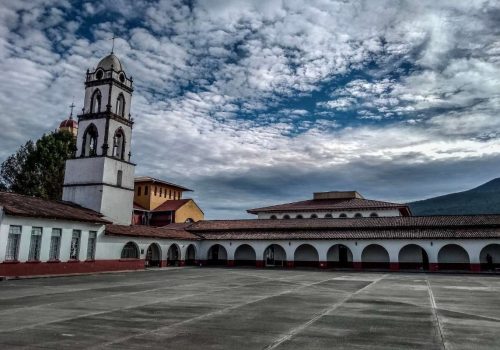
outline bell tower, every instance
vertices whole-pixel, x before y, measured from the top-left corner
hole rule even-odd
[[[130,225],[131,221],[134,190],[134,174],[135,164],[130,162],[131,154],[130,148],[133,122],[130,115],[130,107],[133,88],[133,80],[127,76],[119,59],[112,53],[100,60],[94,71],[87,70],[85,85],[85,98],[82,113],[78,118],[77,150],[74,158],[67,161],[66,165],[63,194],[63,200],[73,202],[87,208],[100,212],[115,223]]]

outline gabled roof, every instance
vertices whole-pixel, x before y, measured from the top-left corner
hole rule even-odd
[[[163,227],[157,227],[138,225],[119,225],[112,224],[106,225],[105,232],[106,235],[128,236],[133,237],[147,237],[152,238],[175,239],[196,240],[200,240],[201,237],[184,229],[186,224],[173,224]]]
[[[178,200],[168,200],[163,203],[159,206],[152,210],[153,212],[166,211],[173,211],[177,210],[190,201],[192,201],[192,199],[182,199]]]
[[[314,199],[276,205],[272,206],[258,208],[247,210],[247,212],[254,214],[261,212],[273,212],[314,211],[342,211],[365,210],[388,209],[398,209],[404,212],[403,215],[410,215],[410,210],[408,206],[403,204],[358,198],[352,198],[348,199]]]
[[[80,206],[70,202],[50,200],[7,192],[0,192],[0,207],[3,207],[4,212],[9,215],[18,216],[51,219],[57,219],[82,222],[86,222],[106,224],[111,222],[105,219],[102,214],[89,209],[84,208]]]
[[[147,176],[142,176],[138,177],[135,177],[134,180],[135,183],[141,183],[145,182],[156,183],[165,185],[176,188],[183,191],[192,191],[192,190],[182,186],[172,183],[158,179]]]

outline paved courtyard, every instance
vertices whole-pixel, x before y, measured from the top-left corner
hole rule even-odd
[[[32,348],[39,349],[227,349],[429,349],[487,349],[500,348],[500,276],[355,273],[312,270],[274,270],[214,268],[175,268],[170,269],[71,277],[0,281],[0,349]]]

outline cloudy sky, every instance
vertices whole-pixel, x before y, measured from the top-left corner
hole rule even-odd
[[[403,202],[471,188],[500,175],[500,3],[496,1],[323,1],[222,0],[184,1],[106,1],[96,2],[15,0],[0,3],[0,143],[0,162],[28,140],[54,129],[68,115],[73,96],[79,111],[83,104],[85,69],[94,67],[110,50],[112,34],[116,35],[115,51],[136,84],[131,108],[134,119],[133,154],[137,175],[150,175],[195,189],[193,195],[209,218],[247,217],[246,208],[310,198],[312,191],[356,189],[369,198]]]

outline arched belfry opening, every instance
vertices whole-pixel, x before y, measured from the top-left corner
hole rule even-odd
[[[82,152],[81,156],[85,157],[96,156],[97,154],[97,150],[98,132],[97,128],[94,124],[90,124],[86,129],[83,137]]]
[[[120,126],[116,131],[113,138],[113,147],[112,156],[123,160],[125,159],[125,135],[123,130]]]
[[[101,110],[101,105],[102,95],[99,89],[96,89],[93,93],[91,99],[90,109],[90,113],[99,113]]]
[[[116,104],[116,108],[115,113],[120,116],[123,117],[124,117],[125,109],[125,99],[123,94],[121,93],[120,93],[117,99]]]

